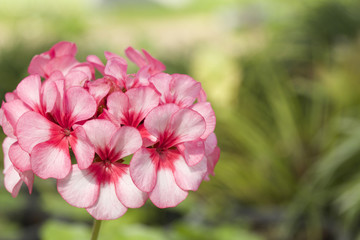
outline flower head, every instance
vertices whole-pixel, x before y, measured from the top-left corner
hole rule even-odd
[[[21,81],[14,92],[7,93],[0,109],[0,124],[7,136],[3,144],[5,168],[4,172],[6,188],[15,198],[23,182],[27,185],[31,194],[34,175],[44,179],[51,178],[57,179],[57,189],[61,196],[70,204],[76,207],[85,208],[95,219],[115,219],[123,215],[128,209],[141,207],[148,198],[159,208],[174,207],[185,199],[189,190],[196,191],[203,180],[209,180],[209,175],[213,175],[220,152],[214,132],[216,120],[214,112],[200,83],[185,74],[165,74],[165,65],[144,50],[140,52],[130,47],[125,50],[126,56],[140,68],[136,73],[127,73],[127,60],[111,52],[105,52],[106,64],[94,55],[89,55],[83,64],[76,59],[76,44],[68,42],[60,42],[47,51],[33,58],[28,69],[30,75]],[[101,74],[100,78],[95,78],[95,69]],[[131,158],[129,165],[125,162],[124,157]]]

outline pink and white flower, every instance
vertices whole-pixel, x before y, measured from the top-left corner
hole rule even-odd
[[[139,190],[132,181],[129,174],[129,166],[123,163],[122,158],[132,154],[140,148],[142,144],[140,134],[135,128],[126,126],[119,128],[109,121],[101,119],[89,121],[83,126],[91,142],[94,146],[97,155],[95,161],[89,168],[81,170],[77,165],[73,165],[71,173],[65,178],[58,181],[58,191],[67,202],[72,205],[81,208],[85,208],[94,218],[107,220],[118,218],[124,214],[128,208],[137,208],[142,206],[145,202],[147,198],[147,194]]]
[[[206,124],[204,119],[200,114],[193,110],[189,109],[182,109],[174,104],[166,104],[156,108],[149,113],[144,123],[145,127],[149,133],[156,137],[157,141],[153,147],[147,148],[142,148],[135,153],[130,163],[130,173],[133,180],[137,187],[141,190],[149,193],[150,200],[159,208],[173,207],[177,205],[186,198],[188,190],[197,190],[207,171],[207,165],[205,157],[200,157],[200,161],[190,166],[178,149],[178,145],[199,140],[206,128]],[[204,156],[204,144],[195,145],[196,150],[189,151],[189,156],[193,152],[201,152]]]
[[[94,154],[93,148],[89,142],[83,128],[77,124],[92,117],[96,111],[96,103],[92,96],[85,90],[80,87],[73,87],[66,90],[63,81],[51,82],[56,85],[57,94],[56,101],[52,111],[44,116],[34,111],[30,111],[22,115],[18,121],[16,128],[16,133],[21,148],[30,154],[31,167],[35,174],[42,178],[48,178],[50,177],[60,179],[65,177],[71,171],[71,163],[69,149],[69,144],[75,155],[80,168],[83,169],[88,167],[92,162]]]

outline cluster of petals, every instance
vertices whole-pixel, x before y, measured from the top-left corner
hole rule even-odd
[[[159,208],[175,207],[186,198],[189,190],[196,191],[203,180],[209,180],[209,175],[213,175],[215,166],[219,158],[220,152],[214,132],[216,121],[214,112],[199,82],[186,75],[165,73],[165,65],[144,50],[138,51],[130,47],[125,50],[126,56],[139,67],[138,73],[127,73],[127,60],[113,53],[105,52],[106,64],[94,55],[87,56],[86,62],[80,62],[75,58],[77,50],[75,43],[61,42],[56,44],[48,51],[36,56],[32,59],[28,69],[29,75],[21,81],[13,92],[7,93],[0,109],[0,123],[6,136],[3,143],[4,161],[4,186],[15,198],[24,182],[31,193],[35,175],[43,179],[53,178],[57,180],[57,191],[70,204],[79,208],[84,208],[96,219],[115,219],[120,217],[130,208],[139,208],[149,199]],[[95,71],[99,72],[100,78],[95,78]]]

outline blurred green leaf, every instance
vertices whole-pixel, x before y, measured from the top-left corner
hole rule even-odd
[[[42,226],[41,231],[41,239],[46,240],[62,240],[66,239],[69,240],[90,239],[91,233],[90,227],[81,224],[69,223],[62,222],[54,220],[49,220],[51,221],[48,221]]]

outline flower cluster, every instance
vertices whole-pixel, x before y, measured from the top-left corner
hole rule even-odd
[[[137,73],[127,74],[127,60],[113,53],[105,52],[106,61],[105,65],[97,56],[89,55],[86,62],[78,62],[75,57],[77,49],[75,44],[68,42],[60,42],[47,51],[33,58],[28,69],[29,75],[19,83],[15,91],[6,94],[0,110],[0,123],[7,136],[3,143],[4,159],[4,183],[7,190],[16,197],[23,182],[31,193],[35,174],[42,179],[53,178],[57,179],[57,190],[68,203],[76,207],[85,208],[95,219],[115,219],[123,215],[128,208],[137,208],[142,206],[148,198],[159,208],[175,207],[186,198],[189,190],[196,191],[203,180],[207,180],[219,158],[220,152],[214,132],[216,119],[212,108],[200,83],[186,75],[164,73],[165,66],[145,51],[140,52],[130,47],[125,52],[128,58],[140,68]],[[125,165],[124,158],[132,155],[130,163]],[[101,78],[95,78],[95,69],[101,74]]]

